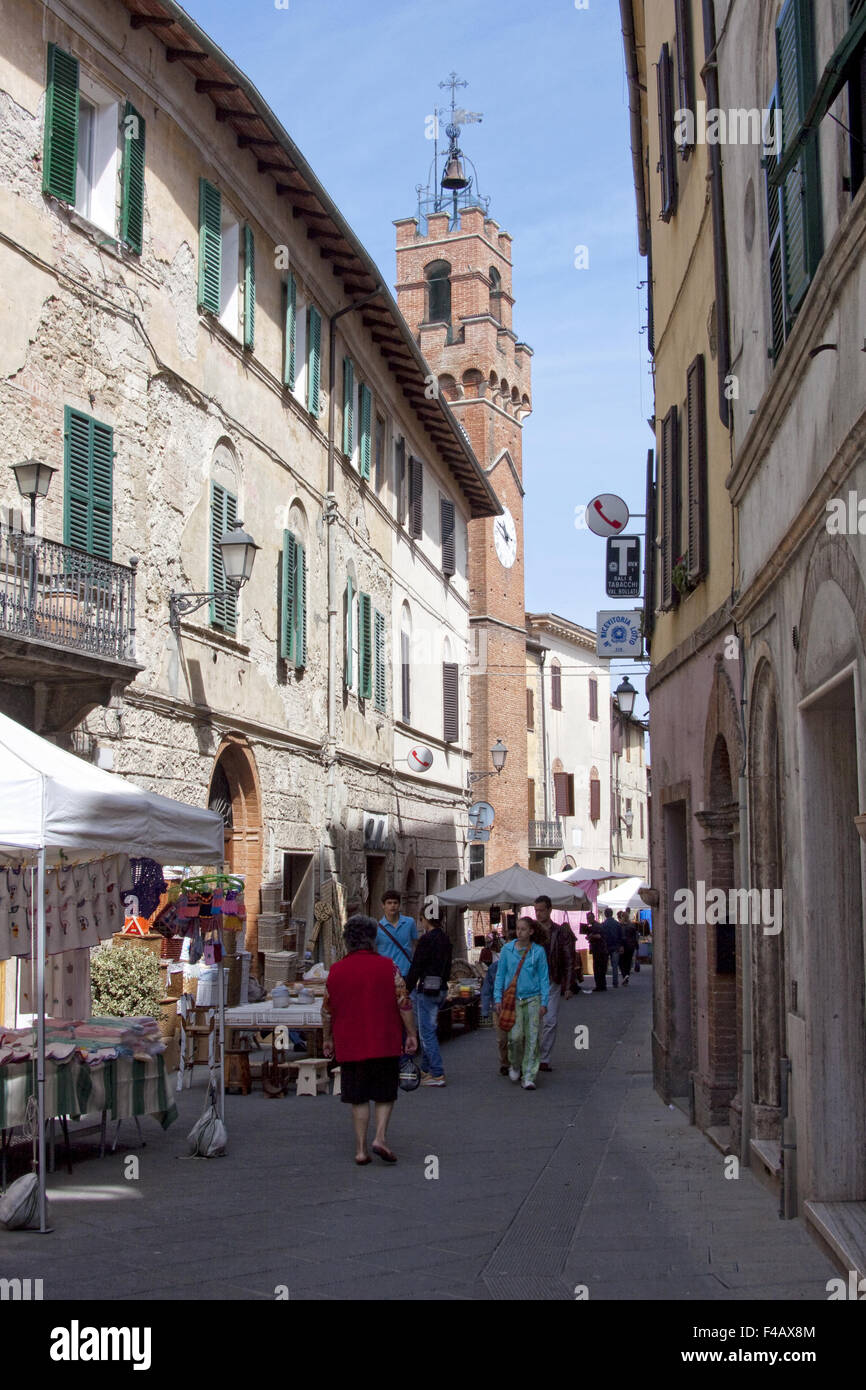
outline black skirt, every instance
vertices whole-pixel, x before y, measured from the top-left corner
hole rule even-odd
[[[394,1102],[397,1098],[399,1074],[399,1057],[386,1057],[340,1063],[341,1072],[340,1083],[341,1101],[350,1104],[361,1104],[371,1101],[382,1103]]]

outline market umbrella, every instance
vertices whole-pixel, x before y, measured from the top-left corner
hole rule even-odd
[[[629,878],[608,891],[598,896],[598,906],[603,907],[610,907],[616,910],[641,910],[646,908],[646,903],[638,896],[638,888],[648,888],[647,882],[638,876]]]
[[[511,867],[441,892],[437,895],[439,903],[445,906],[484,909],[494,906],[530,905],[541,895],[549,896],[554,907],[572,908],[578,910],[587,910],[590,904],[583,894],[575,891],[573,886],[559,882],[554,878],[534,872],[515,863]]]
[[[551,876],[561,882],[577,884],[590,882],[594,883],[606,880],[625,879],[630,875],[601,869],[594,870],[577,867],[569,869]]]

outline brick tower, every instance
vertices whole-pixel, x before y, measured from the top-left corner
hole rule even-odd
[[[524,564],[523,539],[522,425],[531,408],[531,349],[518,341],[512,327],[512,282],[511,239],[474,201],[452,216],[446,211],[429,213],[424,231],[417,217],[397,220],[397,301],[443,391],[506,511],[506,516],[475,520],[469,526],[470,618],[478,666],[470,681],[473,770],[491,772],[490,748],[501,737],[509,752],[503,773],[478,782],[472,791],[495,806],[496,818],[486,850],[484,873],[528,861]]]

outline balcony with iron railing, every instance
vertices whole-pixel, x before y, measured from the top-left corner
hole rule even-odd
[[[563,849],[562,829],[559,820],[549,821],[531,820],[529,824],[528,848],[530,852],[538,854],[553,854]]]

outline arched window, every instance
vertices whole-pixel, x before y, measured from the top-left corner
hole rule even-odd
[[[489,292],[489,312],[497,321],[501,321],[501,276],[495,267],[490,267],[489,272],[490,289]]]
[[[428,289],[427,306],[427,323],[445,323],[451,326],[451,285],[450,281],[451,267],[447,260],[432,262],[425,271]]]
[[[555,710],[562,710],[562,703],[561,670],[559,663],[554,660],[551,665],[551,708]]]

